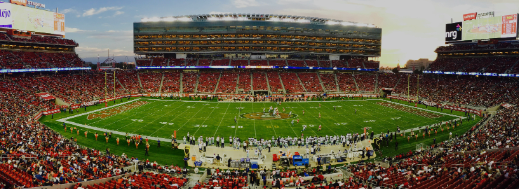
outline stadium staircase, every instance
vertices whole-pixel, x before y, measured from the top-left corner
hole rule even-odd
[[[150,65],[148,66],[152,66],[153,64],[154,59],[152,58],[150,62]]]
[[[375,74],[375,79],[374,88],[375,86],[374,91],[376,93],[378,93],[377,88],[378,90],[378,73]]]
[[[335,79],[337,91],[340,92],[339,82],[338,81],[337,76],[334,72],[333,74]]]
[[[170,64],[170,59],[168,57],[166,64],[168,67]]]
[[[237,74],[236,86],[235,90],[235,94],[238,94],[239,80],[240,74]]]
[[[198,87],[200,75],[200,73],[197,73],[196,82],[194,90],[195,93],[198,93]]]
[[[249,67],[250,65],[250,59],[248,59],[247,64]],[[268,61],[267,59],[267,63],[268,65]]]
[[[183,86],[182,79],[183,81],[182,77],[183,79],[183,74],[181,71],[180,75],[179,82],[180,87],[179,85],[180,88],[179,92],[183,94]]]
[[[283,81],[279,73],[278,71],[278,73],[279,78],[283,91],[283,93],[286,94],[286,90],[284,86]]]
[[[317,73],[318,79],[322,88],[324,92],[328,92],[325,87],[322,81],[319,73],[317,71],[316,75]]]
[[[254,89],[253,88],[253,76],[251,71],[250,73],[250,77],[251,83],[250,87],[251,93]]]
[[[305,60],[303,60],[303,65],[304,63],[305,67],[309,67]]]
[[[357,91],[358,94],[360,91],[360,90],[357,83],[355,79],[355,77],[352,73],[352,78],[355,84]],[[348,67],[349,67],[349,66],[348,65]]]
[[[129,94],[131,94],[131,92],[127,90],[124,86],[125,85],[121,85],[123,84],[118,80],[120,79],[116,77],[117,82],[123,89],[124,90]]]
[[[141,89],[143,88],[142,85],[138,72],[137,72],[136,76],[137,75],[138,82]]]
[[[162,73],[161,82],[160,81],[159,93],[161,97],[162,95],[162,90],[164,78],[164,73]],[[169,65],[169,60],[168,63]]]
[[[211,59],[209,65],[212,66],[213,59]]]
[[[30,68],[26,63],[22,61],[23,59],[14,53],[10,51],[8,51],[14,58],[15,56],[17,60],[12,61],[15,62],[20,62],[23,66],[25,68]]]
[[[519,64],[519,59],[518,61],[516,61],[514,65],[509,69],[506,71],[505,72],[505,73],[509,73],[513,71],[515,66],[517,66],[518,62]]]
[[[265,72],[267,87],[269,95],[270,94],[272,94],[271,90],[270,89],[269,81],[267,72]]]
[[[197,59],[196,64],[197,67],[199,64],[199,59]]]
[[[232,65],[231,64],[232,59],[229,59],[229,63],[228,66]]]
[[[366,67],[364,63],[364,61],[362,61],[363,68],[366,69]]]
[[[393,88],[393,89],[397,89],[396,88],[399,84],[402,78],[403,77],[399,77],[399,78],[396,83],[394,87]]]
[[[302,82],[297,72],[296,75],[298,79],[300,82],[300,84],[305,92],[308,92]]]
[[[348,68],[350,67],[349,64],[349,63],[346,59],[345,62]]]
[[[222,71],[221,71],[218,79],[216,85],[214,89],[214,93],[212,94],[216,94],[220,80],[222,76]],[[230,65],[230,62],[229,63]]]
[[[494,63],[498,60],[495,60],[493,61],[482,68],[477,71],[482,72],[484,73],[486,69],[490,66],[494,65]]]

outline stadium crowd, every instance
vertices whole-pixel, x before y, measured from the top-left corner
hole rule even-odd
[[[84,73],[64,73],[13,75],[0,79],[0,124],[3,164],[0,164],[0,180],[11,185],[30,187],[79,182],[125,174],[133,158],[115,155],[77,146],[72,139],[64,138],[54,131],[31,119],[38,111],[56,108],[54,103],[36,97],[34,93],[47,92],[67,102],[76,103],[87,102],[104,97],[105,93],[102,73],[86,72]],[[388,169],[377,164],[371,163],[349,167],[354,176],[347,181],[329,181],[319,180],[314,183],[297,183],[300,174],[282,174],[283,170],[277,170],[272,175],[285,175],[280,177],[293,181],[293,186],[320,187],[346,187],[397,186],[420,188],[430,185],[441,187],[449,185],[461,188],[483,187],[496,183],[500,188],[515,187],[519,185],[516,172],[518,159],[518,150],[491,150],[499,149],[516,148],[519,143],[517,136],[519,119],[517,106],[500,110],[486,122],[475,127],[462,136],[457,136],[446,142],[440,142],[429,149],[418,153],[412,152],[386,159],[392,163]],[[374,86],[394,88],[394,92],[404,94],[408,91],[405,79],[409,79],[411,95],[416,95],[418,81],[421,87],[419,93],[422,98],[436,102],[448,102],[464,105],[483,106],[487,107],[507,102],[513,104],[519,104],[517,81],[504,78],[486,78],[406,74],[355,75],[341,73],[336,74],[341,92],[357,90],[356,84],[362,91],[375,91]],[[235,91],[235,87],[246,89],[267,88],[261,84],[267,79],[271,89],[282,89],[281,84],[290,92],[301,92],[305,90],[318,93],[323,86],[327,89],[335,88],[334,75],[326,74],[283,72],[244,72],[199,73],[118,71],[114,82],[113,77],[107,77],[110,84],[116,84],[115,95],[113,90],[107,90],[110,96],[122,94],[145,92],[155,92],[160,90],[160,80],[164,76],[163,91],[180,91],[180,77],[185,91],[193,91],[198,82],[198,90],[213,90],[214,78],[220,78],[221,87],[216,90],[222,92]],[[188,181],[182,178],[159,174],[140,173],[124,177],[120,180],[106,182],[101,186],[122,188],[131,185],[171,188],[184,185]],[[354,135],[317,138],[306,137],[304,141],[291,138],[278,138],[264,144],[259,140],[251,144],[255,148],[261,147],[264,151],[270,147],[300,146],[315,141],[316,146],[307,153],[319,151],[319,144],[356,144],[351,138],[368,136]],[[208,185],[229,187],[244,186],[251,183],[241,181],[253,178],[258,182],[269,175],[265,169],[262,175],[261,170],[241,177],[216,173],[211,182],[200,182],[197,186],[201,188]],[[160,169],[181,173],[179,166],[154,166]],[[243,140],[232,138],[234,147],[243,145]],[[222,139],[206,139],[212,145],[217,145]],[[281,184],[283,180],[275,181],[274,185]],[[315,176],[321,173],[311,171]],[[319,76],[322,81],[324,85],[320,85]]]

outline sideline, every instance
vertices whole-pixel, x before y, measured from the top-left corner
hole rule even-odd
[[[68,117],[57,120],[55,121],[60,122],[61,122],[79,127],[97,131],[106,132],[111,132],[118,135],[125,136],[127,132],[123,132],[112,130],[100,128],[84,124],[84,125],[77,123],[69,121],[67,120],[69,119],[85,115],[104,110],[120,106],[126,104],[141,100],[141,98],[140,98],[121,103],[118,104],[113,106],[102,108],[92,111],[83,113]],[[152,140],[156,140],[160,139],[162,141],[167,141],[172,139],[170,137],[169,139],[165,138],[155,137],[142,135],[143,138],[147,137]],[[138,134],[130,133],[128,132],[129,135],[136,135]]]

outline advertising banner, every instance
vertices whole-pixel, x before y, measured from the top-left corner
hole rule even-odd
[[[76,109],[80,108],[80,104],[73,104],[72,106],[71,104],[71,109],[75,110]]]
[[[50,94],[42,92],[43,93],[39,93],[35,94],[37,96],[43,99],[44,100],[52,100],[56,98],[54,97]]]
[[[12,14],[11,9],[11,4],[9,3],[0,2],[0,27],[3,28],[12,28],[13,22]]]
[[[464,21],[463,24],[462,36],[462,40],[471,40],[499,38],[503,38],[516,37],[517,35],[517,14],[508,15],[495,17],[483,18],[479,18],[474,20]]]
[[[464,21],[476,19],[477,12],[473,13],[464,14],[463,17]]]
[[[43,113],[41,111],[33,117],[33,120],[38,120],[42,117]]]
[[[92,106],[99,102],[97,99],[96,101],[84,102],[80,105],[84,106]]]
[[[445,41],[457,41],[462,40],[462,22],[456,22],[458,23],[454,23],[446,24]]]
[[[53,12],[35,8],[27,7],[27,1],[21,0],[11,0],[12,4],[0,2],[0,28],[7,28],[19,30],[30,31],[44,33],[54,34],[65,35],[65,15]],[[32,5],[39,4],[31,1]]]
[[[501,37],[516,37],[517,35],[517,14],[511,14],[513,15],[508,15],[502,16],[502,24]]]
[[[55,109],[49,110],[43,112],[43,115],[48,115],[52,114],[59,113],[61,112],[59,108]]]

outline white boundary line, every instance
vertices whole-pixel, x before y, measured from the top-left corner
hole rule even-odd
[[[156,119],[143,126],[138,129],[132,132],[137,132],[137,131],[142,129],[154,122],[163,117],[166,115],[170,115],[169,114],[165,114],[165,112],[163,115]],[[170,113],[175,110],[179,108],[181,106],[177,106],[176,108],[170,111]],[[159,131],[157,130],[153,133],[149,135],[153,135],[156,131]],[[160,129],[166,125],[167,124],[163,124],[165,125],[160,128],[158,129]]]
[[[181,131],[179,130],[183,127],[192,119],[203,109],[205,108],[200,108],[200,110],[194,115],[189,119],[178,129],[177,130],[177,131]]]
[[[183,111],[182,113],[177,115],[176,117],[169,121],[167,122],[169,122],[173,121],[185,112],[187,111]],[[156,131],[149,135],[152,135],[161,129],[168,124],[164,124],[161,128],[157,129]],[[181,106],[178,106],[178,107],[173,110],[175,110],[179,108]]]
[[[217,104],[214,108],[213,106],[213,110],[211,112],[206,118],[199,126],[197,130],[196,130],[194,134],[193,132],[193,136],[196,136],[196,134],[202,126],[207,120],[214,111],[216,108],[217,110],[216,106],[217,108],[219,104]]]
[[[127,124],[124,126],[117,129],[115,130],[119,130],[124,128],[137,122],[132,122],[128,124]],[[148,115],[141,118],[140,119],[153,115],[155,114],[152,113],[148,114]],[[120,120],[125,120],[129,118],[130,118],[132,117],[128,117]],[[163,105],[161,104],[159,104],[153,107],[157,107],[160,105]],[[148,110],[152,108],[152,107],[150,107],[145,110]],[[115,122],[121,121],[119,120]],[[109,125],[111,125],[110,123]]]
[[[69,119],[81,116],[108,109],[123,105],[129,103],[139,100],[141,98],[121,103],[118,104],[113,106],[102,108],[92,111],[83,113],[68,117],[57,120],[55,121],[59,122],[63,122],[70,125],[74,125],[79,127],[97,131],[106,132],[111,132],[118,135],[125,136],[127,132],[123,132],[106,129],[95,127],[88,125],[84,125],[77,123],[69,121],[67,120]],[[148,136],[144,136],[142,137],[147,137],[152,140],[157,140],[159,139],[163,141],[172,140],[170,139],[163,138]],[[130,135],[135,135],[137,134],[131,133],[127,133]]]
[[[230,106],[230,104],[229,104],[223,116],[222,117],[222,118],[216,130],[214,135],[213,136],[213,137],[217,135],[216,134],[218,130],[221,125],[222,122],[225,117],[226,113]]]
[[[57,120],[55,121],[59,122],[63,122],[67,124],[73,125],[84,128],[103,132],[111,132],[118,135],[125,136],[127,132],[123,132],[111,130],[95,127],[88,125],[81,125],[81,124],[69,121],[67,120],[69,119],[100,111],[107,109],[113,108],[119,106],[139,100],[140,100],[140,98],[132,100],[108,107],[102,108],[92,111],[83,113],[68,117]],[[384,101],[414,108],[420,109],[422,110],[445,115],[452,116],[460,118],[465,119],[466,117],[443,113],[429,110],[412,106],[407,105],[389,101],[380,99],[380,100]],[[162,138],[158,137],[146,136],[143,135],[143,137],[147,137],[151,140],[157,140],[159,139],[163,141],[172,140],[169,138]],[[401,132],[408,132],[415,129],[421,127],[417,127],[415,128],[405,130]],[[185,102],[200,102],[198,101],[182,101]],[[277,135],[274,128],[273,128],[275,135],[273,136],[277,136]],[[130,135],[135,135],[137,134],[131,133],[127,133]],[[446,122],[448,121],[442,121],[442,125]],[[322,101],[325,102],[333,102],[331,101]],[[314,102],[320,102],[318,101],[311,101]],[[271,121],[271,126],[273,127],[272,123]],[[216,132],[219,129],[217,128]],[[349,100],[347,101],[351,101],[353,100]],[[336,102],[338,101],[333,101]],[[448,120],[451,121],[453,120]]]

